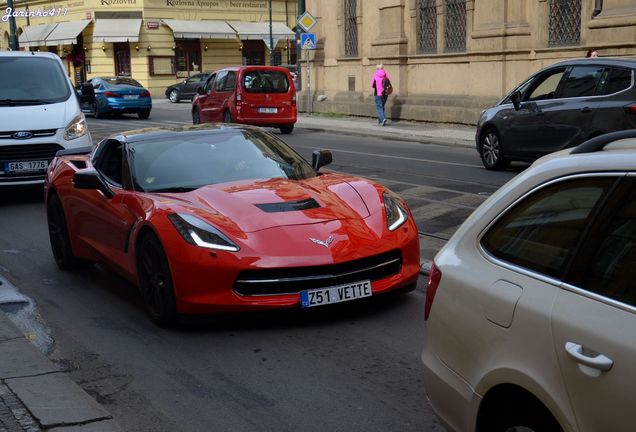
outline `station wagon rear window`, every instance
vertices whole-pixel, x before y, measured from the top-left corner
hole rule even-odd
[[[242,83],[246,92],[251,93],[287,93],[290,86],[287,76],[284,72],[263,70],[259,70],[257,71],[249,71],[244,74]]]

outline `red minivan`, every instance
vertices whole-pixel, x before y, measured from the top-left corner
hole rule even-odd
[[[192,103],[192,116],[194,124],[213,122],[230,122],[279,128],[283,134],[291,134],[297,119],[296,93],[291,75],[288,69],[280,67],[268,66],[242,66],[226,68],[212,73],[203,86],[197,89],[197,94]]]

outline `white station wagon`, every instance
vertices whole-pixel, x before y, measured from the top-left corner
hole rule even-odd
[[[468,218],[436,257],[429,278],[426,301],[427,339],[422,358],[425,371],[425,385],[433,408],[451,431],[556,431],[615,432],[636,430],[636,129],[602,135],[576,147],[544,157],[500,189]]]

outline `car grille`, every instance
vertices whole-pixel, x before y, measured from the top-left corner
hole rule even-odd
[[[48,160],[50,162],[55,156],[56,152],[64,148],[57,144],[25,144],[23,145],[14,145],[0,146],[0,172],[4,171],[4,162],[21,161]],[[34,172],[32,173],[0,173],[0,183],[20,181],[31,181],[44,179],[46,172]]]
[[[28,131],[33,135],[29,139],[47,137],[54,136],[58,130],[54,129],[47,129],[45,130],[34,130]],[[13,139],[13,134],[17,132],[23,132],[21,131],[0,131],[0,139]]]
[[[402,258],[399,249],[365,258],[337,264],[317,266],[288,268],[260,270],[247,270],[240,272],[234,285],[234,290],[239,294],[245,296],[253,296],[297,293],[303,290],[315,288],[327,287],[367,280],[378,280],[398,273],[402,265]]]

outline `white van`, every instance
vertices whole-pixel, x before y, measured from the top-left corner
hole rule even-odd
[[[18,52],[0,52],[0,187],[8,185],[22,185],[42,183],[48,166],[58,150],[79,147],[91,146],[92,142],[84,115],[81,111],[77,95],[66,73],[60,58],[52,53]]]

